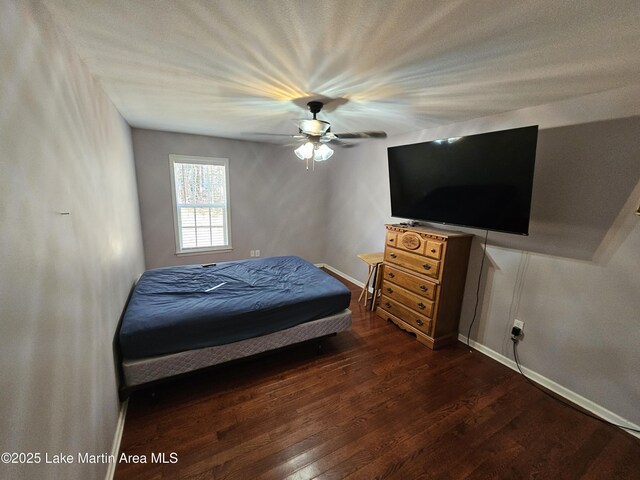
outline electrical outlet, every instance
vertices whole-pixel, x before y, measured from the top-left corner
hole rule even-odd
[[[524,333],[523,328],[524,330],[524,322],[517,319],[514,319],[513,328],[512,326],[511,333],[511,337],[512,341],[516,344],[523,338]]]
[[[259,249],[258,249],[256,250],[255,251],[255,255],[256,257],[260,257],[261,254]]]
[[[254,250],[250,250],[250,257],[255,257],[256,255],[256,251]]]

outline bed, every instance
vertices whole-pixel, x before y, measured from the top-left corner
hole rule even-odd
[[[287,256],[209,264],[159,268],[145,272],[135,286],[125,311],[118,333],[118,340],[123,376],[122,394],[140,385],[304,341],[351,329],[350,292],[345,285],[300,257]]]

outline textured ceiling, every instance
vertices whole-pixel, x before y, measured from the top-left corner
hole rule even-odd
[[[332,122],[332,131],[384,130],[394,135],[628,85],[640,83],[640,1],[486,0],[407,1],[365,0],[314,1],[256,0],[44,0],[44,4],[127,121],[137,127],[252,139],[251,132],[296,133],[295,120],[308,117],[300,98],[321,96],[340,99],[318,116]]]

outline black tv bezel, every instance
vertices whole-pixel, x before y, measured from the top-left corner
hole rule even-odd
[[[537,142],[539,127],[538,125],[530,125],[526,126],[485,132],[469,135],[465,135],[464,138],[501,134],[518,130],[535,130],[535,140],[533,147],[530,151],[531,159],[531,168],[530,185],[528,189],[528,201],[526,229],[520,230],[513,230],[496,228],[478,224],[477,225],[447,221],[437,220],[430,218],[418,216],[407,217],[402,215],[397,214],[397,205],[394,212],[393,192],[391,186],[391,158],[389,154],[390,150],[422,144],[430,144],[436,142],[447,142],[447,138],[441,139],[436,139],[426,142],[421,142],[412,144],[396,145],[387,148],[388,169],[390,190],[391,216],[397,218],[405,219],[417,222],[424,222],[437,225],[448,225],[517,235],[524,236],[528,236],[531,218],[531,210],[533,195],[533,187],[535,172],[535,163],[537,151]],[[452,136],[448,138],[462,138],[464,136]]]

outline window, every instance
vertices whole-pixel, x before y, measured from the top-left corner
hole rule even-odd
[[[229,218],[228,159],[175,155],[170,155],[170,165],[177,253],[185,253],[218,250],[227,250],[231,248]]]

